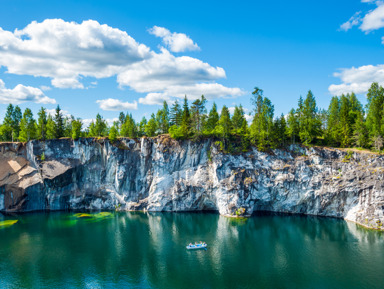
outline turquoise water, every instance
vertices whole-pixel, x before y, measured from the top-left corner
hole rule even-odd
[[[19,220],[14,225],[0,226],[0,288],[228,288],[384,288],[384,234],[364,229],[352,223],[334,219],[294,216],[275,216],[271,215],[255,216],[245,221],[227,219],[216,214],[172,213],[147,214],[143,213],[118,213],[80,217],[71,213],[37,213],[24,215],[0,217],[0,220]],[[189,242],[201,240],[209,243],[206,251],[188,251],[184,248]]]

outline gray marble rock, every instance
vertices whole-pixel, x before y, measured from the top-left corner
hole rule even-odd
[[[285,150],[277,150],[267,153],[260,152],[255,149],[248,153],[232,155],[222,153],[212,141],[176,141],[166,136],[160,136],[155,138],[121,139],[112,145],[108,140],[88,138],[75,141],[68,139],[41,141],[31,141],[26,144],[18,143],[0,143],[0,212],[22,212],[40,210],[116,210],[184,211],[217,210],[221,215],[235,216],[236,212],[249,216],[256,211],[267,211],[306,214],[342,218],[373,228],[381,229],[384,222],[384,160],[382,156],[357,151],[349,154],[343,150],[293,145]]]

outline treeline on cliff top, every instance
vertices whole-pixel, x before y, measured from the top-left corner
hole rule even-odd
[[[274,106],[268,98],[263,96],[263,90],[256,87],[252,94],[253,118],[250,124],[246,120],[242,105],[236,106],[232,116],[227,106],[223,106],[219,114],[215,102],[208,113],[206,107],[207,99],[203,96],[189,104],[186,96],[181,104],[176,100],[170,108],[165,100],[162,107],[147,120],[144,116],[139,123],[133,119],[131,114],[121,112],[118,120],[110,127],[99,113],[94,121],[87,128],[83,128],[82,119],[72,117],[64,117],[59,105],[54,116],[48,115],[46,109],[42,107],[37,115],[37,120],[34,119],[32,111],[27,107],[23,113],[18,106],[9,105],[3,122],[0,128],[0,140],[5,141],[19,141],[24,142],[34,139],[44,140],[65,137],[76,139],[80,137],[108,137],[113,143],[119,136],[134,138],[145,136],[151,137],[161,134],[168,134],[175,139],[197,139],[207,137],[212,137],[216,139],[222,150],[231,152],[246,151],[251,145],[255,145],[259,150],[265,150],[277,148],[296,143],[307,145],[313,144],[337,147],[356,147],[369,148],[379,151],[383,148],[384,123],[384,88],[373,82],[367,94],[367,103],[365,110],[354,93],[333,97],[327,109],[318,109],[314,95],[309,91],[305,98],[300,97],[296,108],[292,108],[286,116],[274,117]]]

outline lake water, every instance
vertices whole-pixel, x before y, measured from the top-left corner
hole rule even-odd
[[[133,288],[384,288],[384,233],[370,231],[351,223],[336,219],[294,216],[261,215],[245,220],[233,220],[211,213],[121,213],[86,215],[70,213],[35,213],[23,215],[0,217],[0,259],[0,288],[114,288],[118,287]],[[185,247],[189,242],[202,240],[208,244],[208,250],[188,251]],[[19,220],[13,225],[4,226],[4,220]]]

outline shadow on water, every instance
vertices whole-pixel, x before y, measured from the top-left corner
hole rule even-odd
[[[289,215],[258,214],[248,219],[231,219],[211,213],[157,213],[121,212],[80,217],[74,213],[57,212],[53,213],[37,213],[17,216],[18,223],[0,231],[0,287],[31,288],[76,288],[80,287],[107,288],[122,286],[137,288],[379,288],[383,285],[381,277],[384,261],[381,256],[384,248],[383,234],[363,229],[355,224],[336,219]],[[208,250],[189,251],[185,247],[189,242],[205,241],[208,245]],[[0,221],[15,219],[15,216],[2,216]]]

